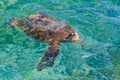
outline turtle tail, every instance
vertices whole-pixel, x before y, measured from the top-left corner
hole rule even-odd
[[[50,46],[45,54],[41,60],[38,64],[37,67],[37,71],[41,71],[43,69],[47,67],[52,67],[54,64],[55,59],[58,55],[60,51],[60,43],[57,41],[52,42],[50,45],[52,46]]]

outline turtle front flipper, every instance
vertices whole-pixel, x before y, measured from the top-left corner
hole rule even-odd
[[[58,55],[60,51],[60,42],[56,41],[53,42],[49,44],[52,46],[50,46],[45,54],[41,60],[38,64],[37,66],[37,70],[40,71],[45,68],[48,67],[52,67],[54,64],[55,59]]]

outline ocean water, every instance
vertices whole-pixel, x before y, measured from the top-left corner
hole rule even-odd
[[[0,0],[0,55],[0,80],[120,80],[120,2],[119,0],[113,1],[115,0]],[[26,35],[18,29],[14,29],[10,27],[6,27],[5,23],[10,20],[10,19],[15,17],[20,18],[25,18],[32,14],[38,13],[41,12],[49,15],[57,19],[68,23],[78,32],[80,36],[84,39],[85,47],[83,50],[78,42],[73,42],[63,43],[62,42],[60,55],[56,58],[55,65],[51,68],[49,67],[41,71],[36,71],[36,66],[46,51],[49,46],[48,43],[46,43],[42,41],[36,40]]]

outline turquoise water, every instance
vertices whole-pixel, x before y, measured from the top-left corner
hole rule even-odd
[[[119,0],[113,1],[115,0],[1,0],[0,3],[0,19],[1,17],[0,24],[0,80],[120,80],[120,25],[120,2]],[[4,23],[8,21],[10,19],[14,17],[21,18],[25,18],[34,13],[39,13],[37,12],[42,12],[64,22],[66,22],[73,26],[74,29],[81,35],[84,40],[85,44],[85,49],[82,49],[80,45],[76,42],[63,43],[61,46],[61,50],[60,54],[57,58],[55,64],[52,68],[47,68],[41,71],[42,72],[36,71],[36,66],[46,51],[46,50],[49,46],[47,43],[33,39],[32,38],[27,36],[19,30],[18,29],[14,29],[10,27],[5,27]]]

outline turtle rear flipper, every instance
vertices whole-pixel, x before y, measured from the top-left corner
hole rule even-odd
[[[52,67],[54,64],[55,59],[58,55],[60,50],[60,45],[58,41],[53,41],[55,42],[52,42],[50,47],[49,47],[47,51],[41,60],[38,64],[37,66],[37,70],[40,71],[45,68],[48,67]]]

